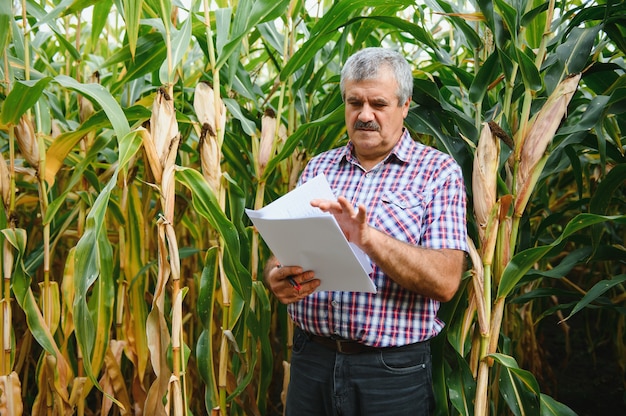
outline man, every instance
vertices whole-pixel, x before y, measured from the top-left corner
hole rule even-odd
[[[344,147],[331,150],[313,158],[302,172],[300,184],[323,172],[337,197],[337,201],[313,200],[312,205],[335,216],[347,239],[361,248],[371,259],[373,270],[371,277],[377,287],[377,293],[333,292],[313,292],[319,284],[313,273],[295,265],[279,265],[275,259],[270,259],[264,270],[268,287],[281,302],[289,305],[289,312],[296,325],[292,352],[291,373],[286,405],[286,415],[427,415],[432,411],[433,401],[429,339],[438,334],[444,325],[436,316],[440,303],[451,299],[458,288],[464,267],[466,244],[465,211],[465,192],[460,169],[450,156],[414,141],[402,125],[409,111],[413,82],[410,66],[400,54],[381,48],[367,48],[350,57],[341,72],[340,88],[345,105],[345,116],[349,143]]]

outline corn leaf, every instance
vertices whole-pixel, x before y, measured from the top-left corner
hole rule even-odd
[[[615,221],[621,223],[626,223],[626,216],[604,216],[592,214],[579,214],[568,223],[563,232],[554,242],[548,245],[527,249],[515,255],[507,265],[502,275],[502,278],[497,291],[497,297],[500,298],[508,296],[515,286],[534,264],[546,255],[550,250],[558,245],[567,238],[577,232],[587,227],[607,221]]]
[[[94,364],[99,364],[100,355],[102,351],[100,344],[96,345],[97,325],[109,318],[105,316],[95,316],[95,322],[88,306],[88,298],[90,290],[99,278],[105,280],[98,283],[94,297],[106,296],[109,292],[107,279],[111,273],[110,243],[103,227],[106,222],[105,217],[111,193],[117,186],[117,178],[119,173],[140,148],[141,139],[136,132],[131,132],[120,140],[119,163],[116,170],[109,181],[95,201],[87,217],[85,232],[77,243],[75,269],[76,273],[75,286],[75,297],[73,309],[76,338],[84,358],[83,362],[86,376],[90,379],[95,386],[102,390],[98,383],[91,359],[95,359]],[[104,301],[94,301],[98,307],[93,313],[107,313]]]
[[[457,354],[457,360],[458,368],[450,373],[447,380],[447,384],[449,387],[449,400],[460,415],[469,416],[474,415],[474,406],[473,402],[476,394],[476,382],[469,367],[468,363]]]
[[[499,73],[499,53],[492,53],[481,65],[469,89],[469,98],[472,103],[478,103],[482,101],[486,93],[490,83],[495,80]]]
[[[218,277],[218,260],[217,256],[219,251],[217,247],[213,247],[207,251],[205,258],[204,266],[200,280],[197,302],[197,312],[201,322],[203,329],[198,339],[196,347],[196,357],[198,361],[198,370],[200,375],[206,386],[205,403],[207,409],[212,409],[219,404],[218,389],[214,371],[215,367],[213,356],[214,352],[212,335],[213,321],[213,311],[215,299],[215,290]]]
[[[219,54],[216,63],[216,69],[220,69],[231,57],[236,52],[238,52],[242,45],[242,39],[259,24],[272,19],[282,14],[291,0],[243,0],[238,3],[237,9],[231,30],[232,36],[229,42],[224,45]],[[238,55],[234,58],[238,61]]]
[[[49,77],[45,77],[38,80],[22,81],[16,82],[3,104],[0,116],[0,123],[5,124],[17,124],[24,113],[34,105],[38,101],[47,85],[53,79]]]
[[[568,35],[565,42],[557,47],[554,59],[554,63],[548,68],[544,77],[544,83],[549,94],[560,82],[566,75],[582,71],[586,66],[593,47],[595,39],[601,29],[601,25],[595,25],[585,28],[574,28]]]
[[[129,312],[132,317],[132,326],[134,334],[133,340],[137,363],[137,371],[139,379],[143,381],[147,366],[149,355],[146,333],[146,323],[148,311],[144,296],[147,291],[148,276],[143,267],[145,262],[143,253],[146,247],[145,238],[145,220],[143,216],[142,201],[137,188],[132,187],[129,193],[128,216],[125,226],[126,232],[126,262],[125,266],[126,280],[129,284],[128,291]]]
[[[91,18],[91,44],[96,45],[99,39],[103,36],[103,32],[110,14],[112,13],[111,9],[113,4],[113,0],[95,0],[93,6]],[[126,29],[129,36],[131,36],[128,25],[127,23]]]
[[[158,70],[168,54],[165,43],[161,34],[157,32],[152,32],[144,36],[141,36],[138,40],[134,60],[131,54],[130,48],[126,47],[118,50],[105,61],[102,65],[104,67],[109,67],[119,63],[123,63],[126,70],[122,76],[114,82],[110,89],[112,94],[117,94],[133,80],[141,78]]]
[[[58,75],[55,79],[55,81],[66,88],[76,91],[88,98],[91,101],[98,104],[106,114],[119,140],[125,136],[130,132],[130,127],[126,118],[120,106],[111,95],[102,85],[93,83],[91,84],[83,84],[70,77],[62,75]]]
[[[159,77],[162,84],[166,85],[174,83],[174,76],[177,67],[181,62],[188,49],[191,38],[192,18],[190,14],[183,24],[180,30],[172,29],[172,53],[171,64],[172,72],[167,72],[170,64],[167,59],[163,62],[159,71]]]
[[[567,406],[555,400],[551,397],[547,395],[542,393],[540,396],[540,412],[541,416],[577,416],[577,413]]]
[[[562,320],[561,322],[567,321],[569,319],[575,314],[586,307],[604,294],[605,292],[614,287],[623,284],[626,280],[626,274],[622,274],[617,276],[614,276],[610,279],[601,280],[592,287],[575,306],[567,317]]]
[[[225,273],[232,285],[234,290],[244,299],[250,299],[251,287],[251,278],[249,272],[241,265],[239,255],[240,249],[239,236],[236,229],[230,220],[226,217],[217,200],[206,181],[198,171],[187,168],[178,168],[176,172],[177,179],[191,191],[193,196],[192,203],[196,211],[208,221],[224,240],[224,248],[225,252],[224,265]]]
[[[15,261],[14,259],[15,267],[11,281],[12,288],[17,302],[26,315],[27,324],[34,338],[44,350],[55,357],[57,361],[60,383],[65,386],[70,370],[64,357],[61,353],[46,323],[30,286],[31,280],[24,267],[23,258],[26,248],[26,231],[22,229],[5,229],[1,231],[7,240],[16,250]]]
[[[542,80],[538,70],[533,60],[525,53],[518,48],[515,49],[517,60],[524,83],[527,89],[534,91],[539,91],[542,87]]]
[[[135,58],[135,53],[136,49],[142,8],[143,4],[143,0],[124,0],[123,3],[125,23],[126,23],[126,32],[128,39],[128,43],[129,51],[133,59]]]
[[[9,43],[10,31],[10,23],[12,19],[13,13],[11,7],[13,3],[4,1],[5,2],[0,2],[0,51],[3,51],[1,57],[3,57],[6,52],[5,47]]]
[[[624,178],[626,178],[626,164],[620,164],[613,167],[599,184],[590,201],[590,211],[599,214],[607,214],[608,207],[612,205],[610,203],[614,196],[616,191],[624,186]]]
[[[280,80],[284,81],[296,71],[305,65],[314,62],[316,54],[326,46],[331,39],[338,38],[341,34],[339,29],[348,23],[352,17],[359,14],[364,8],[380,6],[380,2],[373,0],[356,0],[354,1],[342,1],[334,3],[332,7],[325,13],[311,30],[311,34],[309,38],[293,55],[280,73]],[[404,0],[390,0],[385,3],[390,7],[407,7],[411,2]]]
[[[497,353],[489,355],[502,365],[500,373],[499,386],[500,393],[508,405],[513,414],[517,416],[539,416],[540,412],[539,397],[540,393],[539,384],[533,375],[528,371],[520,369],[517,363],[513,357]]]
[[[98,330],[98,328],[111,328],[113,320],[113,311],[115,299],[115,292],[113,274],[113,266],[114,262],[112,246],[105,234],[101,232],[99,241],[97,246],[99,250],[97,254],[100,267],[98,278],[91,287],[91,291],[88,303],[89,312],[94,322],[96,330],[95,332],[94,344],[91,355],[91,367],[96,374],[99,374],[102,369],[106,352],[109,346],[111,332]]]

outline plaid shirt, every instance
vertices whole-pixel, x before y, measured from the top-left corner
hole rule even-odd
[[[364,171],[353,154],[352,143],[316,156],[307,165],[300,178],[303,183],[321,173],[325,175],[336,196],[343,195],[356,206],[364,203],[368,213],[368,224],[406,243],[436,249],[446,248],[467,251],[466,238],[466,211],[465,190],[460,168],[451,156],[414,141],[405,129],[401,139],[386,159],[368,172]],[[385,275],[381,269],[372,263],[373,269],[371,276],[378,289],[376,294],[357,292],[317,292],[299,302],[289,305],[289,312],[295,323],[308,332],[323,336],[337,336],[377,347],[400,346],[429,339],[440,332],[444,324],[436,316],[439,306],[439,302],[406,290]]]

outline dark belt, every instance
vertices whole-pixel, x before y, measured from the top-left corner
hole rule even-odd
[[[383,348],[372,347],[353,340],[340,339],[320,336],[307,333],[307,337],[313,342],[340,353],[347,354],[355,354],[371,352],[376,352],[382,350]]]

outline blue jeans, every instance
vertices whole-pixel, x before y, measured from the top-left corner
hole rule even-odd
[[[424,342],[398,348],[387,348],[376,351],[349,355],[336,352],[310,340],[306,334],[298,328],[295,332],[292,352],[290,382],[288,389],[286,405],[286,416],[346,416],[387,415],[426,416],[432,413],[434,402],[432,387],[432,366],[429,342]]]

